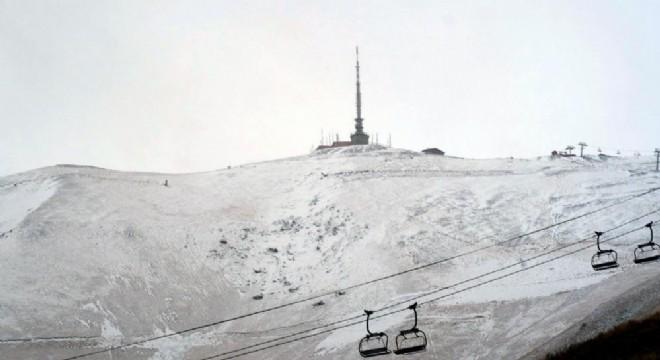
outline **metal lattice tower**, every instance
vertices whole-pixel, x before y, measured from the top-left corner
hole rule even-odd
[[[356,47],[356,72],[357,76],[356,87],[356,108],[357,116],[355,120],[355,126],[356,132],[351,135],[351,141],[352,145],[364,145],[368,144],[369,136],[363,130],[363,120],[364,120],[361,116],[361,96],[360,79],[360,75],[359,52],[358,47]]]

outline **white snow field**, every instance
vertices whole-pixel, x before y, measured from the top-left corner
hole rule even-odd
[[[410,302],[419,302],[419,328],[429,336],[427,352],[402,357],[410,359],[505,359],[538,358],[575,340],[586,339],[617,324],[660,309],[660,263],[633,264],[633,248],[651,238],[644,224],[660,218],[660,176],[655,170],[654,157],[613,157],[505,159],[474,160],[430,155],[373,145],[321,150],[308,155],[197,174],[128,173],[84,166],[60,165],[0,178],[0,359],[62,359],[98,352],[83,359],[181,359],[228,358],[242,353],[232,351],[249,346],[248,351],[288,341],[292,342],[245,355],[238,359],[359,359],[358,342],[366,333],[363,309],[377,310],[373,317],[393,311],[406,310],[371,321],[371,330],[388,333],[392,349],[398,332],[412,326],[412,312],[405,309]],[[620,267],[595,273],[589,261],[596,250],[594,232],[616,228],[602,236],[604,241],[629,232],[601,245],[618,251]],[[438,264],[358,287],[354,285],[434,262]],[[103,352],[102,350],[202,326],[196,330]],[[224,320],[293,302],[298,303],[233,321]],[[357,317],[328,327],[323,325]],[[391,353],[380,359],[400,357]]]

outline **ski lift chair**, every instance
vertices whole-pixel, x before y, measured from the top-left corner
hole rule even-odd
[[[591,262],[593,269],[597,271],[602,270],[618,267],[617,258],[617,253],[613,250],[610,249],[604,250],[601,249],[599,243],[600,236],[604,233],[602,232],[595,232],[597,239],[597,245],[598,251],[592,258]]]
[[[360,341],[359,346],[359,352],[362,357],[370,357],[388,354],[390,352],[388,348],[388,337],[384,332],[374,333],[370,332],[369,327],[369,318],[373,311],[364,310],[367,316],[366,325],[368,334]]]
[[[414,326],[410,329],[402,330],[396,339],[396,350],[393,352],[398,355],[410,354],[425,351],[427,346],[427,338],[424,332],[417,328],[417,311],[416,313],[417,302],[408,307],[408,309],[413,310],[415,315],[415,321]]]
[[[637,247],[634,251],[634,263],[638,264],[643,263],[654,261],[660,259],[660,246],[653,242],[653,230],[652,228],[653,222],[646,224],[645,226],[649,228],[651,235],[649,242],[637,246]]]

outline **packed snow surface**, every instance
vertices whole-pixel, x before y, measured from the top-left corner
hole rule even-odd
[[[660,263],[632,264],[632,249],[650,238],[648,229],[634,230],[660,217],[660,178],[650,157],[595,157],[474,160],[431,155],[377,146],[356,146],[315,152],[309,155],[195,174],[130,173],[83,166],[61,165],[0,178],[0,353],[8,358],[63,359],[155,337],[162,338],[86,357],[90,359],[202,359],[300,332],[290,343],[240,357],[244,359],[357,359],[357,343],[366,333],[363,309],[377,310],[375,316],[403,310],[371,321],[371,330],[389,334],[391,348],[399,331],[412,326],[412,312],[405,307],[416,300],[420,305],[418,327],[428,335],[428,349],[410,359],[508,359],[539,356],[565,335],[587,328],[590,335],[659,307],[658,283]],[[592,271],[590,260],[596,249],[593,231],[614,229],[603,236],[603,248],[613,248],[619,253],[619,268],[599,272]],[[297,304],[179,334],[175,332],[290,303]],[[423,268],[361,286],[352,286],[422,266]],[[349,318],[357,318],[315,331],[308,330]]]

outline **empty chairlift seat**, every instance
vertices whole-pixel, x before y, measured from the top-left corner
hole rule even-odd
[[[603,250],[600,247],[599,242],[600,236],[604,233],[600,232],[595,232],[597,239],[597,244],[598,252],[592,256],[591,264],[593,269],[597,271],[602,270],[618,267],[617,257],[617,253],[613,250],[609,249]]]
[[[417,303],[414,303],[407,308],[414,311],[415,320],[414,325],[411,329],[403,330],[400,332],[396,339],[396,350],[393,352],[398,355],[409,354],[425,351],[427,346],[427,338],[425,333],[417,328],[417,313],[416,311]]]
[[[646,224],[650,231],[650,238],[649,242],[637,246],[637,247],[634,251],[634,262],[638,264],[643,263],[654,261],[660,259],[660,246],[653,242],[653,222]]]
[[[367,330],[367,335],[363,338],[361,340],[359,344],[359,352],[362,357],[370,357],[382,355],[389,354],[390,352],[388,348],[388,337],[384,332],[374,333],[370,332],[369,325],[369,319],[371,314],[373,314],[373,311],[364,310],[367,316],[366,324]]]

